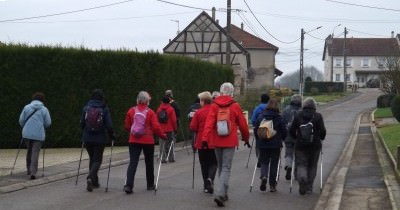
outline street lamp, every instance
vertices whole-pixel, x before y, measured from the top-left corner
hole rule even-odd
[[[180,32],[179,24],[179,20],[176,20],[172,19],[169,21],[176,22],[178,27],[177,34],[181,33]]]
[[[323,27],[321,26],[318,27],[313,29],[309,31],[305,32],[303,28],[301,30],[301,40],[300,57],[300,77],[299,92],[301,96],[302,97],[303,97],[304,89],[304,73],[303,64],[304,56],[303,58],[304,50],[304,35],[311,32],[319,29]]]

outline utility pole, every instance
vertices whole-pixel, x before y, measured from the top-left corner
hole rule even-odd
[[[226,63],[229,67],[230,66],[231,60],[231,48],[230,44],[231,42],[230,38],[231,26],[231,0],[227,0],[227,26],[226,49]]]
[[[344,33],[344,38],[343,49],[344,65],[343,69],[344,75],[344,92],[348,91],[347,90],[347,63],[346,59],[347,61],[346,50],[347,52],[346,47],[346,41],[347,29],[345,26]]]
[[[304,44],[304,30],[302,27],[301,32],[301,40],[300,57],[300,77],[299,92],[301,96],[302,97],[303,97],[304,87],[303,88],[304,83],[303,82],[304,77],[303,60]]]

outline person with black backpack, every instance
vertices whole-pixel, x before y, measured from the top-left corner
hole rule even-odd
[[[154,134],[163,139],[167,138],[158,121],[155,112],[148,107],[150,100],[150,95],[145,91],[140,91],[137,97],[136,102],[137,102],[136,106],[130,108],[126,114],[125,119],[124,126],[127,131],[129,131],[129,150],[130,160],[127,171],[126,182],[124,188],[125,193],[129,194],[133,193],[134,181],[135,176],[141,152],[143,150],[146,168],[146,172],[147,190],[155,190],[154,175]]]
[[[97,188],[101,185],[99,183],[98,172],[102,163],[104,148],[110,138],[113,142],[116,138],[113,128],[111,116],[110,111],[104,100],[104,95],[103,91],[99,89],[95,89],[92,93],[91,98],[84,107],[82,113],[80,121],[80,125],[83,130],[82,137],[82,141],[86,148],[87,152],[89,156],[89,172],[87,178],[87,191],[92,192],[93,188]]]
[[[297,94],[295,94],[291,97],[290,104],[290,105],[286,107],[282,113],[282,116],[285,121],[287,125],[287,129],[289,130],[293,121],[295,115],[299,112],[300,112],[302,104],[302,99],[301,95]],[[293,160],[294,162],[294,153],[295,139],[294,139],[289,135],[288,134],[285,140],[284,139],[285,151],[285,164],[284,169],[286,170],[286,174],[285,176],[286,180],[290,180],[291,179]]]
[[[317,166],[320,153],[322,146],[322,140],[324,140],[326,136],[326,129],[324,125],[324,121],[322,115],[316,111],[317,106],[316,101],[310,97],[304,100],[302,109],[294,118],[289,131],[292,138],[296,139],[295,148],[296,177],[299,184],[299,193],[302,195],[312,193],[313,185],[317,170]]]
[[[256,144],[260,151],[259,158],[261,165],[261,180],[260,191],[266,191],[266,185],[269,180],[270,192],[275,192],[278,190],[276,189],[279,173],[278,175],[278,170],[280,158],[280,154],[282,146],[282,141],[286,138],[287,132],[286,124],[280,114],[279,109],[278,103],[275,99],[271,99],[268,104],[264,111],[259,115],[256,121],[255,126]],[[268,126],[264,126],[268,124]],[[264,128],[265,130],[261,130]]]
[[[160,151],[164,151],[159,153],[164,155],[160,158],[162,159],[162,163],[166,163],[167,161],[167,155],[168,157],[168,161],[172,163],[173,162],[175,162],[174,146],[173,145],[175,142],[175,134],[177,131],[177,121],[174,109],[171,105],[170,103],[170,99],[167,95],[162,98],[162,102],[160,105],[157,110],[157,117],[161,127],[163,130],[167,135],[167,140],[165,141],[160,142]]]

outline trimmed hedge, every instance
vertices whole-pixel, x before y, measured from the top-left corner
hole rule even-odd
[[[391,110],[393,114],[393,117],[395,117],[397,121],[400,121],[400,95],[395,95],[397,96],[394,96],[391,102]]]
[[[383,94],[385,95],[380,95],[377,99],[377,108],[383,108],[390,107],[391,105],[391,103],[392,99],[397,95],[393,94]]]
[[[41,46],[31,47],[23,45],[8,45],[0,47],[0,105],[2,112],[0,118],[1,148],[15,148],[19,142],[21,129],[18,123],[18,118],[23,107],[31,101],[31,95],[38,90],[46,94],[46,103],[53,121],[51,128],[47,129],[46,147],[79,147],[81,131],[79,121],[82,108],[88,100],[93,89],[98,88],[103,89],[107,103],[111,111],[115,130],[121,137],[115,142],[119,145],[126,144],[128,136],[123,127],[123,121],[127,110],[136,103],[136,96],[139,91],[144,90],[148,91],[152,97],[150,105],[153,110],[157,108],[166,89],[172,89],[181,110],[181,121],[182,129],[187,137],[188,131],[187,109],[193,102],[199,92],[206,90],[218,90],[220,85],[226,81],[233,82],[233,72],[231,68],[185,57],[169,56],[151,52],[141,53],[124,50],[115,51],[107,50],[94,51],[86,49],[68,48]]]
[[[343,92],[343,82],[323,82],[307,81],[306,79],[304,90],[305,93],[311,93],[313,92],[318,94],[319,93],[326,93],[339,92]]]

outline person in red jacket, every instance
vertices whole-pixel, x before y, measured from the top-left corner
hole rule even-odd
[[[125,182],[124,191],[128,194],[133,193],[134,179],[140,156],[142,149],[145,157],[147,190],[154,190],[155,186],[154,185],[154,134],[158,135],[160,138],[165,139],[167,138],[161,127],[153,110],[148,107],[150,100],[150,95],[144,91],[140,91],[137,97],[137,105],[129,109],[125,117],[125,121],[124,126],[126,130],[130,132],[129,139],[129,148],[130,160],[127,171],[126,184]]]
[[[204,192],[212,194],[214,190],[213,188],[213,184],[216,173],[217,167],[217,162],[214,149],[211,145],[207,148],[202,148],[202,143],[200,138],[195,138],[194,147],[198,150],[198,154],[202,172]],[[212,101],[212,97],[210,92],[206,91],[201,93],[198,95],[200,102],[201,108],[196,111],[191,121],[190,126],[191,131],[195,132],[196,134],[195,136],[201,137],[203,132],[206,121],[207,116],[209,112]]]
[[[162,129],[167,135],[167,141],[165,142],[160,142],[160,155],[162,152],[162,163],[166,163],[167,162],[167,158],[168,152],[169,154],[168,161],[171,162],[175,162],[175,158],[174,147],[173,145],[172,148],[171,145],[173,142],[175,145],[175,134],[177,131],[177,120],[176,115],[174,109],[171,105],[170,103],[170,99],[168,96],[164,96],[160,105],[157,110],[157,114],[158,120]],[[172,151],[169,152],[170,146]]]
[[[229,186],[229,180],[235,148],[239,145],[237,130],[239,128],[242,138],[246,146],[250,148],[249,139],[249,131],[246,119],[243,115],[241,107],[233,98],[234,88],[232,84],[228,82],[221,84],[220,91],[221,95],[216,98],[210,108],[210,110],[206,120],[204,131],[201,138],[202,140],[202,148],[214,147],[218,165],[218,175],[219,181],[216,187],[214,200],[218,206],[224,206],[224,202],[228,200],[227,190]]]

